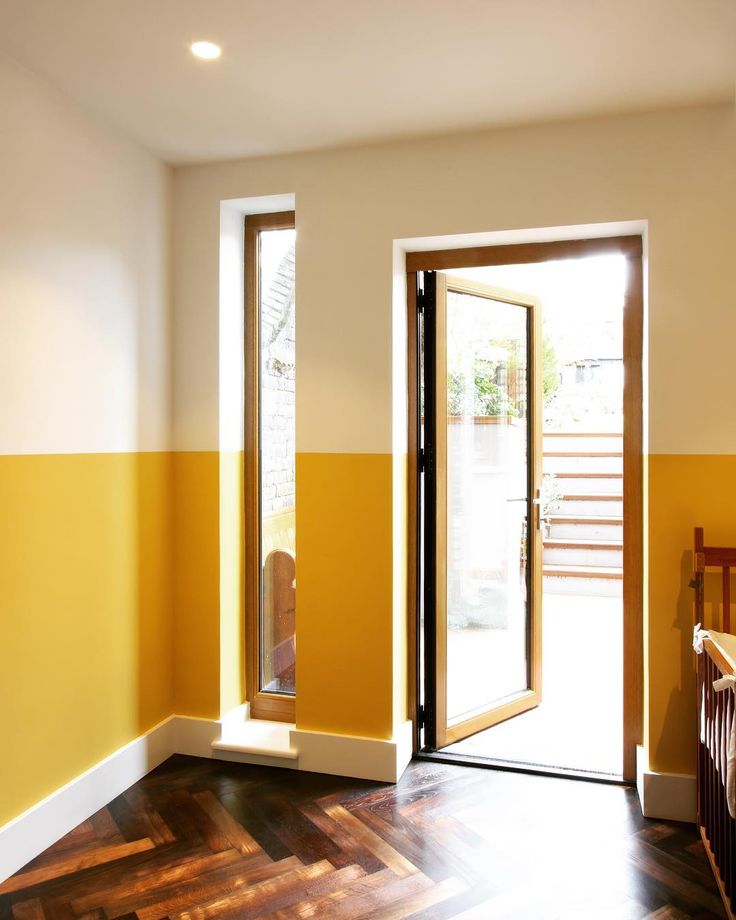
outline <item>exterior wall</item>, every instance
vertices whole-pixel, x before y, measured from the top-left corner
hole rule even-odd
[[[693,698],[692,672],[684,668],[688,639],[682,569],[657,543],[677,513],[676,537],[685,553],[690,545],[689,527],[700,522],[734,539],[729,503],[700,512],[701,489],[686,477],[677,478],[678,504],[666,503],[657,485],[659,455],[698,454],[713,462],[719,488],[729,491],[727,458],[736,455],[736,427],[728,424],[736,367],[732,357],[736,315],[728,307],[736,297],[736,278],[728,267],[736,242],[736,138],[733,107],[717,106],[454,136],[429,140],[183,168],[175,172],[175,279],[176,287],[174,436],[178,449],[216,451],[218,420],[218,219],[220,200],[282,193],[296,194],[297,248],[297,455],[299,660],[297,721],[311,728],[384,737],[406,713],[403,661],[404,604],[402,551],[405,377],[395,362],[403,349],[401,280],[392,275],[393,241],[417,237],[638,220],[648,222],[648,321],[647,358],[651,502],[649,508],[651,558],[647,621],[647,739],[653,770],[692,770],[693,731],[686,714]],[[210,611],[200,610],[199,622],[212,622]],[[393,478],[384,464],[393,454]]]
[[[0,760],[0,825],[172,713],[172,636],[170,520],[168,222],[170,179],[169,171],[145,153],[92,122],[65,99],[6,58],[0,56],[0,108],[3,113],[3,139],[0,149],[0,621],[0,721],[5,755]]]

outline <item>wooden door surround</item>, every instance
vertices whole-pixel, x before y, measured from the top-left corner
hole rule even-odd
[[[643,714],[643,560],[644,552],[643,519],[643,281],[642,238],[638,235],[413,252],[406,254],[408,323],[408,588],[408,709],[415,726],[415,746],[418,738],[416,715],[419,697],[417,657],[418,637],[418,568],[417,523],[418,519],[417,370],[419,358],[417,344],[416,279],[417,272],[541,262],[590,256],[619,254],[625,257],[629,268],[623,312],[624,408],[623,451],[624,492],[623,605],[623,778],[630,783],[636,779],[636,748],[642,738]]]

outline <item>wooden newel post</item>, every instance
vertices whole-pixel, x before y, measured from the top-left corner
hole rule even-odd
[[[696,527],[694,531],[693,576],[690,585],[695,591],[693,614],[693,627],[699,623],[704,627],[704,577],[705,565],[704,542],[704,533],[702,527]]]

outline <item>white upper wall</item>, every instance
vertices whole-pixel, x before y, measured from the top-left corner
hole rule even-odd
[[[166,449],[169,443],[170,383],[169,254],[170,169],[89,117],[58,92],[4,56],[0,57],[0,311],[0,454],[75,453]]]
[[[725,105],[442,137],[438,139],[180,168],[175,171],[175,214],[174,441],[179,449],[216,449],[218,442],[218,301],[220,200],[295,192],[297,205],[297,451],[388,452],[392,450],[392,349],[394,297],[393,241],[407,238],[642,220],[648,224],[650,451],[736,453],[736,426],[728,424],[736,379],[733,350],[736,339],[736,275],[730,267],[736,247],[736,124],[733,106]]]

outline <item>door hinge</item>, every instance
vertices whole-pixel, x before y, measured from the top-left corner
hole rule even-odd
[[[418,314],[422,315],[425,311],[425,306],[428,301],[427,280],[427,276],[432,273],[426,272],[417,272],[417,278],[416,301],[416,307]]]
[[[425,709],[423,705],[419,705],[417,712],[417,728],[421,729],[425,727]]]
[[[425,471],[425,452],[423,448],[420,448],[418,452],[418,469],[421,474]]]

